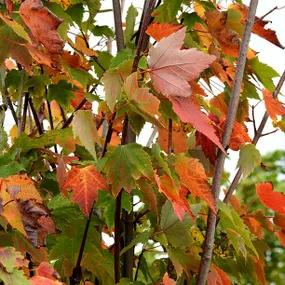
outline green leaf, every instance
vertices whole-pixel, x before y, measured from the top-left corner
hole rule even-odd
[[[118,68],[121,64],[128,60],[133,59],[134,55],[133,51],[130,49],[122,49],[124,50],[120,50],[114,58],[112,58],[110,65],[110,69]]]
[[[153,179],[153,171],[150,158],[146,152],[142,148],[142,147],[136,144],[128,144],[126,145],[117,146],[113,151],[108,153],[106,161],[103,167],[104,172],[106,173],[108,182],[112,185],[112,192],[114,196],[118,195],[122,188],[129,192],[136,187],[136,181],[142,177],[145,177],[149,179]]]
[[[82,22],[83,18],[84,8],[82,4],[83,3],[78,3],[80,4],[73,5],[69,7],[66,11],[67,14],[69,14],[76,24],[80,26]]]
[[[132,5],[130,5],[127,12],[126,21],[126,28],[124,32],[125,43],[127,44],[131,42],[131,39],[134,33],[135,22],[137,15],[138,17],[138,12],[136,8]]]
[[[92,61],[95,71],[96,74],[100,79],[104,73],[109,67],[112,59],[112,55],[110,53],[103,51],[102,52],[96,51],[98,55],[95,62],[94,60]]]
[[[83,89],[86,89],[88,84],[92,82],[93,78],[87,71],[82,70],[68,67],[68,72],[72,78],[72,79],[76,81],[81,85]]]
[[[25,151],[36,148],[42,148],[55,145],[56,144],[58,139],[64,140],[72,136],[72,132],[70,127],[65,129],[61,129],[53,130],[48,131],[42,135],[38,137],[31,138],[27,135],[23,133],[20,137],[17,138],[14,144],[14,148],[18,148]]]
[[[161,211],[161,215],[160,226],[166,237],[168,242],[174,247],[186,247],[191,244],[192,240],[190,230],[192,223],[189,216],[187,215],[186,214],[182,222],[178,219],[173,210],[173,208],[170,202],[166,200],[166,202],[163,206]]]
[[[250,61],[250,65],[253,70],[255,73],[258,79],[264,86],[267,89],[271,92],[273,92],[275,88],[272,78],[277,77],[280,75],[271,67],[259,61],[260,60],[256,57],[251,60]]]
[[[249,231],[241,218],[235,210],[230,206],[220,202],[219,208],[221,211],[221,217],[220,224],[223,230],[226,231],[229,240],[232,244],[234,248],[237,253],[241,253],[245,259],[247,256],[247,248],[258,257],[258,253],[252,242],[251,232]]]
[[[48,99],[49,101],[56,100],[60,105],[65,106],[69,106],[70,102],[71,99],[75,97],[74,96],[72,89],[72,85],[68,83],[65,81],[62,80],[58,82],[60,83],[49,85],[48,92]]]
[[[8,17],[6,17],[2,14],[0,14],[0,19],[14,31],[17,35],[25,40],[29,43],[31,43],[31,40],[28,34],[25,30],[23,26],[24,25],[21,25],[13,19],[11,19]]]
[[[192,29],[196,22],[197,23],[204,23],[202,19],[198,16],[196,12],[188,13],[184,12],[186,13],[181,14],[183,15],[181,16],[184,21],[183,20],[183,24],[187,26],[189,28],[187,29]]]
[[[114,34],[112,30],[109,26],[104,25],[102,26],[97,25],[90,31],[92,32],[94,36],[104,36],[108,38],[110,38],[114,37]]]
[[[104,86],[105,96],[106,102],[111,111],[112,111],[113,113],[116,102],[117,99],[121,93],[122,84],[123,84],[120,74],[115,70],[107,70],[109,71],[105,72],[101,80],[103,82]]]
[[[24,262],[24,258],[20,252],[16,251],[14,247],[3,247],[5,248],[0,248],[0,261],[1,265],[5,267],[5,268],[8,273],[12,273],[15,268],[23,266],[22,265],[23,260]]]
[[[148,241],[151,234],[151,231],[147,230],[141,233],[138,233],[132,241],[125,247],[121,250],[120,255],[122,255],[126,252],[131,248],[140,243],[144,244]]]
[[[158,22],[173,22],[176,18],[176,16],[179,10],[182,3],[182,0],[165,0],[158,8],[154,10],[153,14],[155,15],[155,21]]]
[[[260,152],[257,150],[255,145],[253,144],[245,144],[241,146],[239,156],[238,165],[241,169],[243,174],[243,177],[246,177],[253,172],[254,169],[261,164],[261,160],[262,161]]]
[[[83,146],[90,152],[95,160],[97,160],[97,156],[95,146],[95,142],[99,141],[98,140],[98,137],[96,125],[91,111],[81,110],[80,110],[75,113],[74,118],[72,122],[72,126],[73,132],[75,137],[78,137]]]
[[[16,155],[16,153],[5,153],[4,155],[0,156],[0,177],[5,178],[18,173],[21,171],[24,171],[25,169],[24,165],[19,162],[15,159]]]
[[[24,272],[19,270],[15,270],[11,273],[8,273],[1,269],[0,270],[0,280],[2,280],[4,284],[5,285],[14,285],[18,284],[25,285],[31,285],[30,281],[25,277]]]
[[[98,13],[101,7],[101,1],[99,0],[86,0],[83,2],[86,2],[88,7],[89,13],[89,19],[92,21],[97,13]]]

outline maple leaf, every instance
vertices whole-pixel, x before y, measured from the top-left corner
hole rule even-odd
[[[198,131],[196,131],[195,134],[196,142],[196,146],[200,145],[202,150],[205,155],[209,160],[212,165],[214,165],[216,160],[217,150],[217,148],[215,144],[203,134]]]
[[[92,155],[96,161],[97,157],[95,146],[95,142],[98,142],[98,137],[96,125],[93,116],[92,112],[89,110],[78,110],[75,114],[72,122],[72,126],[73,132],[75,137],[78,137],[80,141],[83,145]]]
[[[199,132],[203,134],[207,137],[216,145],[223,150],[223,146],[221,144],[214,127],[209,119],[206,114],[201,111],[199,106],[191,98],[177,97],[170,98],[173,106],[173,109],[183,122],[189,123],[195,127]]]
[[[183,126],[175,125],[174,124],[172,131],[172,142],[173,152],[176,153],[186,152],[188,150],[187,133],[183,130]],[[168,129],[164,128],[160,127],[162,128],[158,128],[158,142],[162,150],[164,150],[167,154],[168,150]]]
[[[61,54],[63,50],[64,43],[60,37],[57,31],[58,26],[63,22],[53,14],[44,6],[40,0],[25,0],[21,5],[19,11],[21,16],[23,20],[30,30],[34,38],[34,41],[41,43],[51,54]]]
[[[118,195],[122,188],[129,192],[135,188],[137,180],[144,177],[149,179],[153,179],[153,171],[151,162],[150,158],[146,152],[139,145],[135,144],[128,144],[126,145],[118,146],[111,152],[107,154],[107,158],[106,162],[104,166],[104,171],[107,175],[107,180],[112,186],[112,192],[114,196]]]
[[[182,28],[182,26],[180,25],[169,23],[151,23],[153,24],[149,25],[146,31],[146,33],[157,41],[159,41],[163,38],[168,36]]]
[[[276,32],[270,29],[266,29],[265,25],[266,26],[271,21],[266,21],[258,17],[255,17],[255,19],[252,31],[254,33],[268,41],[277,46],[281,48],[284,48],[281,44],[277,37]],[[230,9],[234,9],[235,11],[239,11],[241,15],[241,17],[240,21],[242,25],[246,25],[246,20],[248,13],[248,7],[245,5],[238,4],[234,4],[230,6]]]
[[[231,135],[230,139],[229,148],[235,151],[238,151],[242,145],[248,142],[251,143],[252,141],[247,132],[247,129],[245,125],[236,121],[235,120]],[[219,126],[222,131],[223,129],[224,131],[226,119],[222,120]],[[224,132],[220,132],[220,137],[222,137],[222,133]]]
[[[214,199],[208,182],[208,178],[205,172],[203,165],[196,159],[184,156],[185,155],[179,155],[176,160],[175,165],[175,169],[178,174],[180,178],[181,184],[186,187],[191,194],[195,197],[196,196],[200,198],[206,202],[213,212],[216,212],[216,207]]]
[[[254,144],[246,144],[240,146],[240,150],[238,163],[237,165],[241,168],[243,175],[243,177],[246,177],[253,172],[254,169],[261,164],[261,155],[260,153],[256,148]]]
[[[144,113],[151,117],[159,116],[159,106],[160,102],[154,95],[149,92],[149,88],[140,88],[138,84],[138,74],[139,73],[135,72],[133,73],[127,77],[124,85],[124,89],[127,95],[131,102],[132,102]]]
[[[285,108],[281,102],[280,102],[275,98],[272,95],[267,89],[265,89],[261,92],[263,92],[263,95],[266,109],[268,114],[273,121],[276,121],[278,115],[285,115]]]
[[[186,28],[183,28],[167,37],[162,39],[155,47],[151,47],[149,53],[149,58],[148,60],[150,68],[150,76],[153,81],[153,85],[157,92],[161,93],[165,96],[175,96],[186,97],[191,95],[191,88],[188,82],[197,78],[202,71],[208,67],[215,60],[215,56],[209,55],[195,49],[181,50],[185,36]]]
[[[164,194],[167,198],[167,199],[171,201],[174,211],[177,217],[182,221],[186,212],[187,213],[189,214],[191,218],[195,218],[191,210],[188,202],[186,198],[186,197],[188,190],[180,186],[176,186],[170,177],[166,175],[162,175],[162,176],[155,175],[155,179],[158,186],[160,192]]]
[[[94,165],[91,165],[81,168],[73,166],[70,171],[67,173],[67,177],[62,189],[62,191],[71,190],[73,194],[72,195],[72,200],[79,205],[85,215],[88,216],[92,207],[93,203],[97,200],[99,190],[107,190],[108,188],[105,179],[98,171]]]
[[[221,269],[215,265],[213,263],[211,266],[211,271],[209,272],[208,279],[208,285],[230,285],[232,284],[229,278],[225,272]]]
[[[256,193],[262,204],[268,208],[270,208],[275,211],[282,214],[285,214],[285,195],[281,193],[273,191],[273,187],[271,183],[269,182],[262,182],[264,183],[260,183],[256,184]]]
[[[163,285],[176,285],[176,284],[175,280],[169,277],[168,273],[165,273],[163,279]]]

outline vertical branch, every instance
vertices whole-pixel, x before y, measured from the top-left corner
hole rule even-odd
[[[114,249],[114,278],[115,283],[119,283],[121,273],[120,270],[120,248],[121,226],[121,204],[122,192],[121,190],[116,198],[115,211],[115,229],[114,236],[115,234]],[[120,0],[113,0],[113,12],[115,27],[116,42],[118,51],[124,49],[124,39],[122,23],[122,15],[121,11]],[[124,129],[122,135],[122,145],[126,141],[127,133],[126,129],[127,123],[126,116],[124,123]],[[112,123],[110,123],[107,134],[109,139],[112,135]],[[107,142],[107,136],[106,139]]]
[[[5,98],[7,102],[7,104],[10,110],[16,125],[17,127],[18,125],[17,115],[14,107],[10,97],[7,93],[7,90],[4,94],[6,98]]]
[[[259,0],[251,0],[245,30],[240,48],[236,71],[235,78],[228,110],[223,137],[222,143],[225,149],[228,146],[237,111],[241,86],[243,78],[247,52],[251,33],[254,22],[258,1]],[[212,256],[212,252],[214,244],[214,239],[217,217],[215,213],[209,210],[206,233],[201,259],[198,277],[197,281],[197,285],[202,285],[206,284]],[[215,167],[215,171],[212,184],[212,190],[216,203],[218,202],[221,182],[221,177],[223,172],[226,153],[219,151]]]
[[[28,106],[29,93],[25,93],[24,99],[23,112],[21,122],[20,128],[19,132],[20,134],[25,131],[26,121],[27,116]]]
[[[239,183],[242,176],[242,171],[240,167],[236,173],[236,174],[229,187],[225,197],[223,201],[224,203],[228,203],[232,195]],[[265,112],[262,119],[260,124],[258,128],[255,133],[255,135],[253,139],[253,143],[256,145],[262,135],[264,128],[268,119],[268,114],[269,113]],[[273,97],[276,98],[280,92],[285,80],[285,70],[280,78],[278,83],[273,94]]]

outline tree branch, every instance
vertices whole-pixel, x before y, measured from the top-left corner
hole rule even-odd
[[[23,112],[21,120],[20,132],[19,132],[20,134],[25,131],[26,121],[27,115],[28,105],[29,93],[25,93],[24,99]]]
[[[225,197],[223,201],[224,203],[228,203],[232,195],[239,183],[242,176],[242,172],[241,168],[239,168],[234,178],[229,187]],[[269,116],[267,112],[265,112],[263,116],[262,120],[257,130],[253,139],[253,143],[256,144],[263,135],[263,131]],[[280,78],[278,83],[273,94],[273,97],[276,98],[280,92],[283,85],[285,81],[285,70]]]
[[[35,109],[33,104],[32,99],[30,96],[28,99],[29,103],[34,119],[36,126],[40,135],[42,135],[44,132],[40,121],[37,113]]]
[[[235,77],[228,110],[222,143],[225,149],[228,146],[234,123],[238,107],[240,91],[242,82],[246,60],[246,56],[248,48],[251,33],[255,18],[256,11],[258,3],[258,0],[251,0],[245,30],[240,48]],[[211,261],[214,242],[214,237],[217,217],[215,213],[209,210],[206,233],[201,259],[198,277],[197,281],[197,285],[205,285],[207,280],[209,270]],[[220,150],[218,153],[212,185],[212,190],[216,203],[218,202],[221,182],[221,178],[223,171],[226,154]]]

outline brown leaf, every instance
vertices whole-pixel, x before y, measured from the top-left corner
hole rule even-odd
[[[19,11],[21,16],[23,20],[30,30],[35,42],[40,43],[46,48],[49,53],[54,54],[61,54],[63,50],[64,44],[57,31],[58,26],[63,22],[58,18],[50,11],[44,6],[40,0],[25,0],[21,5]]]

